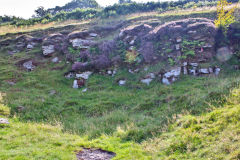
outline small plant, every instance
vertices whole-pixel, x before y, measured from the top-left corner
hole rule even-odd
[[[234,12],[236,8],[236,6],[235,6],[231,8],[229,8],[229,4],[230,5],[232,4],[226,1],[228,0],[219,0],[217,6],[217,20],[216,18],[215,23],[216,27],[221,28],[223,29],[226,34],[227,30],[227,29],[229,25],[235,21]]]
[[[185,54],[179,59],[185,59],[189,56],[190,56],[194,57],[195,55],[195,51],[194,51],[196,47],[200,47],[206,44],[204,43],[206,42],[195,41],[191,41],[183,40],[182,45],[182,52]]]
[[[174,50],[169,48],[164,51],[167,53],[167,54],[172,52]]]
[[[185,56],[190,56],[194,57],[195,55],[195,51],[194,50],[190,50],[184,53]]]
[[[68,47],[69,54],[70,53],[75,55],[76,54],[80,54],[80,49],[75,49],[72,47]]]
[[[125,58],[126,62],[131,64],[132,63],[136,62],[138,60],[137,56],[138,58],[139,54],[136,50],[136,48],[132,48],[134,49],[127,51],[126,56],[125,54]]]
[[[100,51],[98,47],[91,47],[90,49],[90,53],[94,55],[99,55],[100,53]]]
[[[172,66],[174,66],[175,65],[175,61],[171,58],[168,58],[168,63]]]

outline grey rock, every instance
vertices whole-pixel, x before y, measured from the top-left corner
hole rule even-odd
[[[170,85],[171,84],[169,80],[167,78],[163,78],[162,81],[162,83],[166,85]]]
[[[73,88],[76,89],[78,89],[79,88],[78,83],[77,79],[76,81],[75,79],[73,83]]]
[[[51,61],[54,63],[58,63],[59,62],[59,58],[57,57],[53,58]]]
[[[178,43],[182,42],[182,38],[177,38],[176,41]]]
[[[68,72],[70,73],[65,74],[65,78],[70,79],[75,77],[74,73],[72,72]]]
[[[82,78],[86,80],[90,77],[89,76],[94,72],[86,71],[88,72],[84,72],[80,74],[76,74],[76,78]]]
[[[219,75],[221,70],[220,68],[216,68],[215,71],[215,75]]]
[[[86,40],[78,38],[74,39],[71,39],[70,42],[71,42],[73,47],[76,48],[86,49],[90,47],[89,46],[93,43],[91,40]]]
[[[36,66],[34,66],[32,61],[28,61],[24,63],[23,62],[23,67],[29,71],[33,71],[35,67]]]
[[[208,71],[209,69],[209,73],[213,73],[213,68],[209,67]]]
[[[44,56],[48,56],[54,53],[55,51],[54,45],[50,45],[46,46],[42,46],[43,54]]]
[[[126,84],[126,80],[119,80],[119,86],[122,86]]]
[[[190,65],[194,67],[198,67],[198,63],[190,63]]]
[[[209,70],[207,68],[203,68],[198,71],[202,74],[209,74]]]
[[[89,36],[93,37],[97,37],[99,35],[95,33],[90,33]]]
[[[4,118],[0,118],[0,124],[10,124],[8,120]]]
[[[175,46],[176,50],[180,50],[180,44],[176,44]]]
[[[83,94],[85,91],[86,93],[88,89],[86,88],[82,90]]]
[[[141,82],[145,84],[150,85],[150,83],[151,83],[153,79],[149,78],[145,79],[142,79]]]

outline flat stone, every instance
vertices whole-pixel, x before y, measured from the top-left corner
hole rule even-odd
[[[183,66],[187,66],[188,64],[188,62],[183,62]]]
[[[198,71],[202,74],[209,74],[209,70],[207,68],[203,68]]]
[[[128,44],[133,45],[134,45],[135,41],[136,40],[133,40]]]
[[[153,79],[149,78],[145,79],[142,79],[141,82],[145,84],[150,85],[150,83],[151,83]]]
[[[108,75],[112,75],[114,73],[110,70],[108,70],[107,73]]]
[[[0,118],[0,124],[10,124],[8,120],[4,118]]]
[[[55,51],[54,45],[51,45],[47,46],[42,46],[43,54],[44,56],[48,56],[54,53]]]
[[[126,80],[119,80],[119,86],[122,86],[126,84]]]
[[[74,76],[76,75],[72,72],[70,72],[66,74],[65,77],[69,79],[72,78],[76,77]]]
[[[180,44],[176,44],[175,46],[176,50],[180,50]]]
[[[34,70],[35,66],[34,66],[32,61],[28,61],[24,63],[23,62],[23,67],[29,71],[30,71]]]
[[[90,77],[89,76],[94,72],[86,71],[88,72],[84,72],[80,74],[76,74],[76,78],[82,78],[86,80]]]
[[[194,67],[198,67],[198,63],[190,63],[190,65]]]
[[[75,48],[88,49],[90,44],[92,44],[92,41],[90,40],[86,40],[78,38],[74,39],[71,39],[70,42],[71,42],[73,47]]]
[[[215,71],[215,75],[219,75],[221,70],[220,68],[216,68]]]
[[[162,81],[162,83],[166,85],[170,85],[171,84],[169,80],[167,78],[163,78]]]
[[[209,67],[208,71],[209,69],[209,73],[213,73],[213,68]]]
[[[30,50],[34,48],[34,45],[32,44],[28,44],[27,47],[28,50]]]
[[[97,37],[99,35],[95,33],[90,33],[89,36],[93,37]]]
[[[188,34],[196,34],[198,32],[196,31],[188,31]]]
[[[59,59],[60,58],[56,57],[51,60],[53,63],[58,63]]]
[[[164,76],[165,78],[169,78],[173,76],[175,77],[179,77],[181,73],[181,67],[176,67],[178,68],[173,69],[170,71],[165,73]]]
[[[190,74],[196,76],[197,74],[197,73],[196,69],[190,69],[189,72]]]
[[[82,90],[83,94],[85,91],[86,93],[88,89],[86,88]]]
[[[76,81],[75,79],[73,83],[73,88],[76,89],[78,89],[79,88],[78,83],[77,79]]]
[[[182,42],[182,38],[177,38],[176,41],[178,43]]]

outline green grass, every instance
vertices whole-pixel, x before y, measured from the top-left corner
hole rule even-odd
[[[49,59],[45,59],[40,57],[34,53],[27,54],[20,53],[12,57],[2,53],[0,57],[1,64],[0,68],[1,91],[7,94],[3,101],[11,108],[11,114],[18,116],[21,121],[28,121],[49,123],[55,125],[56,123],[61,123],[65,131],[69,131],[81,135],[86,135],[91,138],[96,138],[104,134],[113,135],[119,127],[127,133],[120,137],[124,140],[131,140],[139,142],[160,134],[167,124],[172,121],[172,117],[183,112],[189,112],[193,114],[200,114],[211,108],[208,104],[215,102],[222,103],[225,99],[223,95],[228,94],[228,90],[234,86],[238,82],[240,77],[238,72],[230,73],[227,70],[218,77],[195,77],[187,76],[170,86],[162,85],[159,81],[155,80],[150,86],[146,86],[138,82],[140,78],[150,72],[156,72],[161,70],[161,67],[149,67],[149,72],[142,69],[140,73],[133,75],[128,73],[126,69],[119,69],[117,75],[113,77],[95,74],[90,77],[87,84],[88,91],[83,94],[81,89],[77,90],[71,88],[73,80],[66,79],[63,75],[67,69],[61,70],[52,70],[53,67],[65,66],[64,61],[60,64],[52,64]],[[18,68],[15,64],[18,60],[24,57],[33,57],[41,63],[34,72],[27,72]],[[127,78],[127,85],[123,87],[118,86],[117,80],[121,78]],[[11,86],[4,81],[13,79],[17,82],[15,86]],[[23,113],[17,111],[17,106],[23,106],[26,108]],[[56,90],[56,95],[50,95],[51,90]],[[155,66],[162,66],[158,64]]]
[[[82,149],[82,147],[100,148],[105,150],[112,151],[116,153],[116,157],[113,158],[113,160],[120,160],[125,159],[130,160],[141,159],[143,160],[150,159],[150,156],[145,153],[142,149],[140,145],[132,142],[122,142],[119,136],[121,133],[120,131],[113,137],[105,135],[93,140],[89,140],[88,137],[80,137],[80,136],[67,133],[63,133],[60,125],[55,126],[51,126],[46,124],[40,123],[30,123],[32,122],[25,123],[21,122],[18,118],[10,118],[10,125],[0,125],[0,160],[28,160],[32,159],[57,160],[66,160],[76,159],[76,153]],[[8,116],[9,108],[1,104],[0,105],[0,118],[4,117],[5,118]]]
[[[226,100],[224,106],[220,108],[215,108],[212,112],[204,114],[200,116],[196,116],[188,115],[182,117],[175,123],[169,127],[169,131],[163,134],[159,137],[151,140],[144,144],[146,150],[152,153],[154,159],[189,159],[194,160],[217,159],[236,160],[240,159],[240,135],[239,137],[240,129],[240,87],[233,90]]]

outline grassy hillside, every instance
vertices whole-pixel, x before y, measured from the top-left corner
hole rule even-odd
[[[44,58],[41,54],[40,46],[28,52],[24,51],[10,56],[5,48],[0,50],[0,96],[0,102],[0,116],[10,120],[10,125],[0,125],[0,159],[75,159],[75,153],[85,147],[100,148],[117,153],[114,159],[125,160],[151,159],[240,159],[240,149],[239,129],[240,111],[239,107],[240,91],[239,85],[240,77],[240,71],[233,71],[232,66],[240,63],[234,55],[229,61],[221,63],[216,60],[200,65],[207,66],[219,66],[222,70],[219,76],[212,75],[195,77],[191,76],[181,76],[180,80],[169,86],[164,85],[156,79],[147,87],[138,80],[149,72],[158,72],[166,66],[166,62],[159,62],[159,64],[143,66],[137,74],[130,74],[126,68],[118,68],[117,73],[114,77],[104,74],[94,73],[88,80],[85,88],[79,89],[72,89],[73,79],[65,79],[64,74],[72,66],[64,60],[64,56],[59,56],[61,63],[51,63],[51,58]],[[156,23],[161,24],[168,21],[192,17],[207,17],[214,19],[215,11],[205,11],[183,12],[159,14],[151,13],[136,14],[119,18],[113,21],[126,20],[128,24]],[[94,21],[81,24],[75,20],[70,27],[63,24],[54,29],[50,28],[52,24],[46,25],[44,30],[36,31],[43,26],[38,26],[21,30],[27,32],[35,30],[37,34],[43,34],[55,32],[62,30],[66,31],[89,28]],[[37,61],[37,66],[32,72],[28,72],[18,65],[20,61],[25,59],[31,59]],[[94,25],[107,25],[110,20],[95,20]],[[126,79],[128,83],[124,86],[118,85],[118,79]],[[13,30],[8,31],[13,33],[20,30]],[[2,30],[1,34],[5,34],[7,30]],[[81,92],[87,87],[87,92]],[[16,37],[12,33],[10,37]],[[24,107],[23,111],[18,107]],[[3,38],[10,36],[6,34]]]
[[[188,115],[181,118],[175,123],[169,127],[169,132],[165,133],[149,142],[145,143],[146,150],[150,152],[154,155],[152,159],[185,159],[198,160],[213,159],[240,160],[240,135],[239,137],[240,129],[240,89],[238,86],[236,89],[232,90],[231,94],[226,100],[222,108],[216,108],[211,112],[200,116],[196,116]]]

